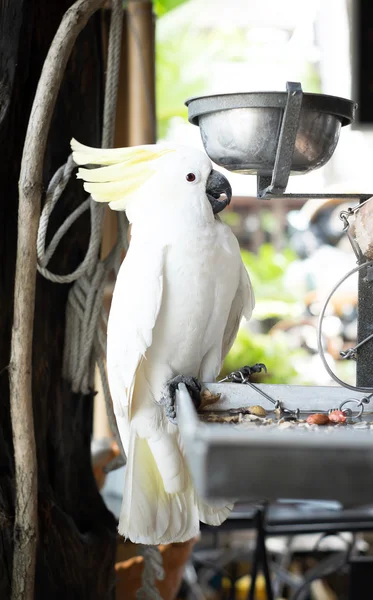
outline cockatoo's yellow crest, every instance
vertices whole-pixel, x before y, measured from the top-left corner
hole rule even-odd
[[[148,145],[123,148],[107,149],[91,148],[71,139],[71,146],[75,163],[79,165],[100,165],[99,167],[86,169],[80,168],[76,177],[84,180],[84,189],[91,194],[92,198],[98,202],[108,202],[112,210],[125,210],[129,196],[137,190],[155,173],[155,169],[151,166],[151,162],[172,151],[172,148],[164,148],[153,145]]]

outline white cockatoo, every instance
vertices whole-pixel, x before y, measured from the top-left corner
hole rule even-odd
[[[200,521],[216,526],[225,520],[232,508],[231,504],[210,505],[198,496],[193,486],[181,445],[173,407],[175,388],[183,380],[195,398],[200,389],[198,381],[213,382],[218,375],[223,361],[235,338],[242,316],[250,318],[254,304],[253,292],[247,272],[242,262],[238,243],[230,228],[216,216],[231,200],[231,189],[227,179],[214,169],[206,154],[193,148],[155,145],[113,149],[94,149],[72,140],[73,159],[79,165],[91,165],[80,169],[77,176],[85,181],[84,188],[98,202],[108,202],[112,210],[126,211],[131,227],[130,246],[117,277],[108,323],[107,364],[110,389],[121,439],[127,456],[123,499],[119,524],[119,533],[136,543],[153,544],[187,541],[198,534]]]

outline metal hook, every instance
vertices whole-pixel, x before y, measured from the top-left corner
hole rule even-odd
[[[370,400],[370,397],[368,397],[364,396],[363,398],[359,399],[354,398],[348,399],[344,401],[340,404],[339,409],[340,410],[347,416],[352,416],[352,411],[351,409],[347,409],[343,410],[343,406],[344,406],[349,403],[351,403],[356,404],[359,408],[358,412],[355,416],[355,418],[360,418],[362,415],[364,411],[364,406],[365,404],[369,404]]]
[[[349,220],[348,219],[350,215],[351,217],[351,213],[347,211],[341,211],[339,215],[339,217],[343,222],[344,226],[343,227],[343,231],[347,231],[350,226]]]
[[[348,209],[340,212],[339,217],[343,223],[343,230],[346,234],[348,238],[352,248],[357,260],[357,264],[363,264],[367,259],[363,254],[358,243],[351,234],[350,229],[350,224],[349,219],[354,213],[358,211],[361,206],[367,202],[367,200],[362,203],[356,205],[353,207]]]
[[[350,348],[345,351],[340,351],[339,353],[342,359],[351,360],[357,360],[357,350],[355,347],[351,347],[353,348]]]

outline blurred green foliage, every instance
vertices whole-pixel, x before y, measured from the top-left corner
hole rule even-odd
[[[200,31],[186,23],[181,28],[178,24],[176,35],[171,29],[159,27],[156,46],[156,70],[157,74],[156,87],[156,98],[158,137],[163,138],[166,134],[172,118],[179,118],[187,121],[188,108],[184,105],[186,98],[205,93],[208,82],[206,75],[217,61],[235,61],[244,60],[245,45],[242,32]]]
[[[300,313],[303,307],[299,302],[299,300],[294,292],[286,286],[284,277],[290,264],[298,258],[295,252],[289,248],[285,248],[281,251],[276,251],[274,247],[270,244],[262,244],[256,254],[243,250],[241,252],[242,258],[250,276],[254,291],[256,300],[256,305],[254,315],[255,318],[260,320],[277,317],[280,318],[292,317]]]
[[[259,249],[257,254],[245,250],[241,251],[243,261],[250,275],[256,299],[256,306],[252,318],[262,322],[262,332],[253,332],[250,324],[244,324],[239,331],[235,342],[224,363],[222,371],[223,376],[245,365],[253,365],[257,363],[264,363],[267,367],[269,373],[256,377],[267,382],[280,383],[299,383],[301,377],[296,365],[307,355],[303,349],[294,349],[289,346],[289,339],[286,333],[280,330],[270,333],[266,331],[265,320],[279,321],[285,318],[297,317],[301,313],[303,306],[295,295],[286,286],[284,279],[288,266],[298,257],[291,249],[287,248],[278,253],[271,244],[264,244]]]
[[[156,48],[157,81],[156,90],[157,124],[158,138],[165,138],[171,119],[178,117],[187,121],[188,108],[183,104],[188,97],[199,94],[204,85],[204,78],[202,74],[198,75],[190,69],[189,60],[201,60],[199,56],[203,56],[202,60],[206,61],[208,52],[204,54],[204,41],[196,37],[190,36],[186,28],[178,36],[164,39],[158,39]],[[189,68],[183,64],[183,57],[188,57]]]
[[[172,119],[177,118],[187,121],[187,109],[183,104],[188,97],[209,93],[211,84],[211,76],[216,77],[230,64],[242,63],[242,76],[257,68],[258,62],[263,64],[263,69],[268,68],[267,48],[264,42],[248,38],[248,27],[225,28],[223,23],[219,29],[198,26],[198,2],[190,3],[186,0],[154,0],[154,10],[157,16],[156,57],[156,97],[158,138],[164,138]],[[303,89],[310,92],[320,92],[320,76],[316,67],[305,56],[303,65],[299,66],[299,78],[302,82]],[[282,69],[287,54],[273,56],[274,68],[277,62]],[[184,11],[182,15],[176,9]]]
[[[306,354],[304,350],[300,349],[294,350],[289,348],[287,336],[284,331],[277,331],[274,335],[253,333],[245,327],[241,327],[234,344],[232,348],[225,359],[221,374],[223,376],[246,365],[252,366],[257,363],[263,363],[267,366],[268,373],[255,376],[255,379],[269,383],[281,383],[286,384],[299,382],[300,374],[297,369],[297,361]]]
[[[158,17],[160,17],[182,4],[187,0],[154,0],[153,5],[155,13]]]

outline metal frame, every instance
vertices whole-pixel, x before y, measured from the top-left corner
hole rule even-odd
[[[368,504],[373,502],[373,429],[365,431],[343,427],[330,433],[320,428],[316,431],[267,429],[263,426],[247,429],[219,424],[202,423],[199,419],[185,385],[180,385],[176,397],[179,430],[196,488],[202,496],[212,499],[250,500],[263,506],[269,501],[285,498],[319,500],[338,500],[345,507]],[[284,109],[274,167],[270,176],[257,175],[257,197],[262,199],[273,198],[337,198],[362,202],[372,196],[367,194],[285,194],[291,167],[302,104],[308,97],[302,93],[301,83],[287,82],[287,98],[275,98],[282,103]],[[257,386],[266,391],[289,409],[326,410],[351,398],[351,392],[345,388],[268,385]],[[359,275],[358,308],[358,344],[373,333],[372,305],[373,291],[373,271],[362,268]],[[259,403],[259,398],[256,390],[242,384],[208,384],[210,391],[222,393],[222,399],[213,408],[223,410]],[[263,566],[268,598],[273,597],[265,545],[264,513],[260,510],[256,522],[258,535],[252,577],[254,583],[259,562]],[[357,383],[359,387],[373,387],[373,371],[372,367],[373,339],[357,349]],[[190,122],[198,125],[198,115],[210,112],[215,101],[213,97],[197,98],[191,107],[187,101]],[[346,524],[346,530],[372,529],[373,518],[362,509],[355,522]],[[247,98],[237,94],[222,97],[222,108],[239,108],[243,102],[247,107]],[[334,514],[321,524],[311,521],[308,525],[322,531],[336,527]],[[276,95],[258,94],[251,94],[249,101],[253,107],[255,103],[272,102]],[[268,411],[274,408],[261,396],[260,402]],[[364,419],[373,422],[373,411],[364,413]],[[362,398],[364,394],[355,392],[354,398]],[[295,533],[299,530],[299,523],[294,523]],[[254,584],[249,599],[254,597]],[[290,524],[283,522],[286,530]]]
[[[327,198],[338,198],[355,200],[360,203],[370,198],[373,194],[288,194],[284,193],[290,176],[291,166],[303,97],[302,87],[300,83],[287,82],[287,95],[276,154],[275,164],[271,176],[265,176],[257,175],[257,197],[262,199],[286,197]],[[359,312],[358,321],[358,343],[373,333],[373,320],[371,316],[371,311],[373,295],[373,281],[372,270],[367,268],[359,272],[358,307]],[[357,385],[363,387],[373,387],[373,373],[371,367],[371,358],[373,354],[373,339],[358,350],[357,375]]]
[[[301,84],[296,82],[287,82],[287,99],[284,109],[276,155],[272,176],[257,176],[257,197],[262,198],[271,197],[282,194],[286,188],[290,174],[292,161],[299,122],[302,105],[303,95]]]

